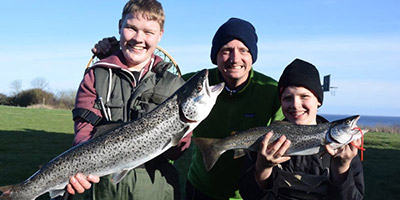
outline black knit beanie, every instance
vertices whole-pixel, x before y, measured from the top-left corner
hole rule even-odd
[[[253,63],[255,63],[257,56],[257,40],[258,40],[254,26],[250,23],[244,20],[237,18],[231,18],[222,25],[221,25],[215,34],[212,41],[211,56],[211,60],[213,64],[217,64],[217,55],[221,47],[234,39],[237,39],[244,43],[249,50],[252,56]]]
[[[321,83],[319,73],[316,67],[310,63],[307,62],[300,59],[296,59],[288,65],[283,72],[278,83],[279,93],[280,98],[284,89],[289,86],[301,86],[306,88],[313,92],[321,104],[322,106],[323,100],[323,92]]]

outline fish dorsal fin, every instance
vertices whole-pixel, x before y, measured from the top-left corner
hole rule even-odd
[[[112,183],[116,184],[120,182],[127,174],[130,170],[131,169],[126,169],[122,171],[117,173],[112,174]]]

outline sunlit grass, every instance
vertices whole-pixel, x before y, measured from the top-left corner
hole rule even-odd
[[[71,147],[73,136],[73,124],[71,110],[59,110],[28,108],[0,106],[0,186],[19,183],[26,179],[39,169],[39,166],[44,164],[54,157]],[[400,199],[400,187],[398,171],[398,166],[400,166],[400,134],[396,133],[388,133],[371,131],[365,134],[365,148],[363,165],[364,169],[365,185],[366,192],[365,199],[381,199],[383,194],[386,199]],[[187,151],[181,159],[190,162],[190,156]],[[40,199],[48,199],[48,195],[42,195]],[[186,169],[187,165],[176,165]],[[182,177],[187,174],[181,174]]]

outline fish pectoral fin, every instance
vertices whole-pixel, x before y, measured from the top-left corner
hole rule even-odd
[[[112,183],[116,184],[120,182],[127,174],[130,170],[131,169],[126,169],[122,171],[117,173],[112,174],[112,178],[111,179]]]
[[[234,159],[236,159],[244,156],[246,153],[244,150],[245,149],[235,149],[234,152]]]
[[[51,199],[53,199],[58,196],[63,196],[65,192],[65,188],[61,189],[54,189],[49,191],[49,195]]]
[[[171,141],[172,146],[174,146],[178,145],[181,140],[185,134],[186,136],[189,129],[189,126],[187,126],[183,128],[183,129],[179,132],[184,134],[179,135],[181,134],[177,134],[173,139],[172,137]]]

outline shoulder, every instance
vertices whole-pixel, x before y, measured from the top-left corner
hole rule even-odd
[[[259,84],[266,85],[270,85],[277,86],[278,82],[274,79],[271,77],[259,72],[255,70],[252,70],[252,81],[257,83]]]
[[[318,125],[320,123],[325,123],[330,122],[328,120],[323,117],[319,115],[317,115],[317,121]]]
[[[276,80],[268,76],[253,70],[250,75],[250,79],[248,85],[248,91],[252,91],[249,93],[255,93],[259,95],[263,96],[267,98],[277,98],[278,94],[278,84]]]
[[[153,70],[156,75],[157,81],[158,82],[157,85],[163,85],[175,89],[179,88],[180,86],[184,84],[185,81],[180,77],[168,71],[168,68],[172,66],[173,65],[171,62],[167,62],[161,61],[155,65]]]

